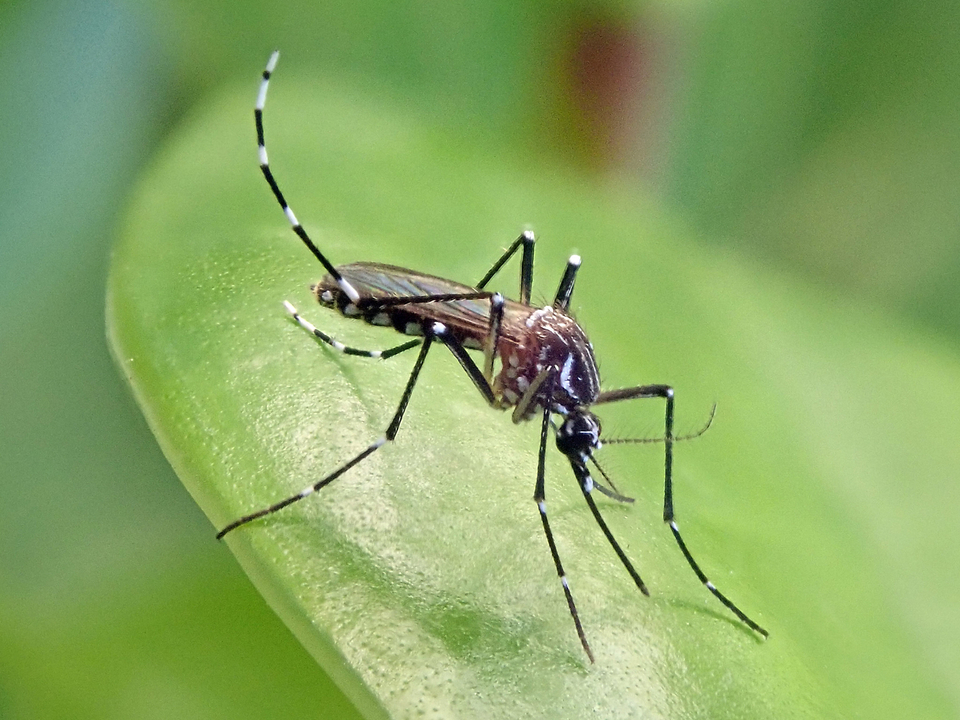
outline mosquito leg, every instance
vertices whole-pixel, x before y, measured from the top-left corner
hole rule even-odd
[[[364,297],[355,305],[363,311],[368,312],[384,308],[398,307],[408,305],[453,302],[472,299],[488,299],[494,294],[488,291],[476,291],[474,292],[427,295],[372,297]]]
[[[388,442],[393,441],[398,431],[405,411],[429,349],[432,343],[432,337],[428,336],[423,339],[422,346],[409,378],[398,407],[390,424],[384,435],[352,459],[330,474],[299,492],[258,511],[244,516],[230,523],[217,533],[217,539],[222,539],[227,533],[249,522],[273,513],[318,491],[339,477]]]
[[[502,325],[505,301],[501,294],[482,291],[467,293],[377,298],[364,298],[359,305],[369,312],[373,309],[418,304],[442,302],[453,302],[466,299],[490,299],[490,315],[487,334],[484,339],[483,348],[484,353],[483,384],[490,388],[493,380],[493,368]],[[417,345],[420,341],[412,341],[385,351],[366,351],[347,348],[320,331],[299,316],[290,303],[284,303],[301,325],[325,342],[348,354],[376,357],[388,357]],[[473,368],[464,365],[464,369],[474,378]],[[464,363],[464,358],[458,354],[458,359]],[[480,390],[487,397],[486,390]],[[476,367],[470,360],[469,365]],[[495,404],[488,396],[488,401]]]
[[[585,457],[578,462],[571,457],[571,465],[579,483],[585,499],[597,523],[640,591],[645,595],[650,596],[646,586],[608,527],[592,497],[592,492],[595,486],[594,482],[585,464]]]
[[[483,397],[491,406],[496,407],[496,399],[492,387],[480,369],[459,340],[451,334],[447,328],[441,323],[437,322],[430,326],[427,336],[435,339],[447,346],[455,357]]]
[[[496,292],[491,298],[490,305],[490,318],[489,327],[483,348],[484,356],[484,363],[483,374],[488,383],[493,383],[494,362],[496,357],[504,310],[504,297]]]
[[[321,263],[330,275],[337,283],[341,291],[355,303],[359,300],[359,293],[340,273],[320,251],[312,241],[286,201],[270,169],[264,137],[263,115],[270,79],[279,58],[279,51],[273,51],[263,72],[254,112],[258,146],[258,153],[261,170],[275,197],[296,234]]]
[[[565,311],[568,309],[570,300],[574,287],[577,272],[581,264],[581,259],[579,255],[572,255],[569,259],[563,276],[557,291],[553,305],[556,308]]]
[[[532,231],[526,230],[507,249],[475,287],[477,292],[441,295],[398,296],[385,298],[364,298],[357,305],[365,310],[407,305],[474,299],[491,298],[495,294],[484,290],[487,284],[522,246],[520,285],[520,303],[529,307],[532,288],[535,236]]]
[[[483,289],[486,285],[522,245],[522,252],[520,282],[520,300],[521,304],[529,306],[533,277],[533,265],[535,238],[533,231],[525,230],[503,254],[476,286],[478,290]]]
[[[386,359],[422,344],[422,339],[412,340],[397,346],[384,350],[363,350],[346,346],[320,330],[300,315],[297,310],[291,303],[284,301],[284,306],[294,319],[303,329],[312,334],[317,338],[342,353],[353,356]]]
[[[550,424],[550,410],[545,408],[540,441],[537,477],[534,496],[534,500],[538,507],[546,538],[566,599],[581,644],[591,663],[595,663],[594,656],[586,638],[573,597],[556,545],[547,517],[547,508],[545,498],[545,463],[546,447]]]
[[[716,587],[707,577],[693,557],[681,535],[675,517],[673,502],[673,487],[672,476],[674,436],[673,432],[674,416],[674,389],[667,385],[647,385],[601,393],[595,404],[605,403],[631,399],[652,398],[662,398],[666,401],[664,442],[665,454],[664,505],[663,521],[668,524],[682,553],[699,580],[716,598],[747,626],[764,637],[768,637],[769,633],[750,618],[722,593]]]
[[[682,538],[676,520],[670,519],[669,525],[682,552],[691,567],[699,579],[715,597],[745,624],[765,638],[769,636],[769,632],[752,620],[721,592],[715,586],[706,576],[695,561]]]

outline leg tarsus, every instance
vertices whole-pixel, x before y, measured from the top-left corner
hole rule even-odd
[[[547,517],[547,513],[545,497],[545,463],[546,445],[550,423],[550,412],[547,408],[544,413],[538,459],[538,470],[534,496],[541,518],[545,535],[556,570],[561,582],[571,616],[574,622],[576,630],[582,646],[591,663],[595,662],[593,654],[585,635],[579,616],[553,536]]]
[[[230,523],[217,533],[217,539],[221,539],[229,532],[252,521],[278,511],[320,490],[381,447],[395,438],[427,354],[432,342],[432,337],[428,336],[423,339],[422,347],[408,380],[399,404],[385,435],[376,441],[352,459],[319,481],[305,488],[301,491],[258,511],[244,516]]]
[[[470,378],[479,392],[492,407],[496,407],[497,401],[492,386],[460,341],[452,335],[442,323],[435,323],[428,330],[429,335],[445,345],[457,359],[463,369]]]
[[[298,311],[291,303],[284,301],[284,305],[291,316],[302,328],[323,342],[341,353],[352,356],[385,359],[392,357],[422,344],[422,340],[418,339],[409,341],[387,349],[371,351],[354,348],[345,345],[320,330],[300,315]]]
[[[573,255],[569,259],[563,276],[557,291],[553,305],[560,310],[567,311],[573,291],[577,273],[581,264],[581,259],[579,255]]]
[[[739,619],[751,629],[764,637],[768,637],[768,632],[745,614],[708,579],[693,557],[680,534],[675,518],[673,503],[673,484],[672,477],[673,455],[673,446],[676,439],[673,434],[674,416],[674,390],[671,386],[658,384],[633,387],[603,392],[594,404],[606,403],[632,399],[651,398],[661,398],[665,399],[665,430],[663,439],[665,450],[663,519],[668,524],[681,551],[689,565],[703,585],[726,607]],[[699,434],[706,430],[713,418],[712,410],[710,420]]]
[[[479,290],[483,289],[486,285],[499,271],[503,266],[516,252],[522,246],[522,252],[520,282],[520,299],[521,304],[529,306],[533,279],[533,262],[535,242],[535,234],[529,230],[525,230],[500,257],[475,287]]]
[[[607,525],[591,495],[592,491],[596,486],[584,463],[576,461],[571,457],[571,466],[580,485],[584,497],[598,525],[602,531],[640,591],[645,595],[649,596],[649,592],[644,582],[623,550]]]
[[[667,521],[681,551],[700,581],[716,598],[745,624],[753,630],[765,638],[769,637],[769,632],[752,620],[721,592],[716,587],[706,576],[697,564],[682,538],[675,519]]]

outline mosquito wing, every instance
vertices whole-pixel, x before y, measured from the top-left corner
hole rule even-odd
[[[378,263],[360,262],[337,267],[338,271],[352,284],[362,298],[422,297],[436,295],[466,294],[478,292],[475,287],[409,269]],[[396,310],[424,321],[442,322],[461,338],[482,339],[488,331],[490,301],[484,298],[397,305]],[[534,310],[517,302],[506,300],[501,335],[513,339],[516,334],[512,329],[522,327],[522,323]]]

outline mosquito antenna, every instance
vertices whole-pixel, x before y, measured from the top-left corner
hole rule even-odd
[[[563,276],[559,285],[553,305],[556,308],[564,311],[568,310],[569,305],[575,282],[577,273],[581,264],[581,257],[578,255],[571,255],[569,259]]]
[[[716,413],[717,405],[715,402],[712,407],[708,418],[704,425],[698,430],[692,433],[671,438],[671,442],[678,442],[692,440],[704,435],[712,425]],[[603,444],[652,444],[665,442],[666,438],[662,436],[657,437],[635,438],[602,438]],[[603,477],[607,477],[605,473]]]

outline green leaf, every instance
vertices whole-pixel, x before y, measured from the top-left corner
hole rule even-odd
[[[519,158],[429,133],[429,116],[362,97],[329,82],[277,75],[265,118],[272,167],[298,217],[334,263],[377,259],[473,283],[528,221],[540,234],[534,296],[551,297],[569,251],[584,255],[573,303],[597,350],[607,387],[670,381],[677,389],[679,430],[696,430],[718,400],[719,416],[706,436],[677,447],[675,496],[679,522],[692,551],[719,588],[772,632],[764,642],[731,616],[696,580],[661,521],[662,448],[605,447],[600,460],[635,505],[601,504],[610,525],[652,590],[642,597],[599,532],[562,457],[550,452],[547,492],[551,521],[597,662],[591,666],[580,649],[532,500],[538,428],[488,409],[443,347],[432,352],[395,441],[313,497],[227,535],[226,542],[267,600],[366,717],[707,717],[712,718],[945,716],[944,688],[918,668],[915,585],[933,598],[928,564],[957,561],[955,548],[913,572],[883,550],[913,538],[894,480],[909,466],[913,491],[932,493],[937,486],[931,470],[958,451],[925,435],[921,453],[873,408],[899,379],[905,413],[953,430],[960,375],[936,350],[898,346],[898,330],[692,244],[651,205],[561,168],[530,168]],[[209,104],[176,134],[139,187],[114,255],[109,288],[108,319],[113,351],[169,461],[216,528],[315,482],[381,436],[394,411],[414,358],[409,353],[384,361],[344,357],[319,344],[291,322],[280,303],[288,299],[321,328],[348,344],[375,349],[403,342],[398,335],[344,319],[311,303],[309,287],[323,272],[291,232],[256,168],[251,83]],[[662,424],[662,403],[647,400],[602,409],[611,436],[656,436]],[[917,402],[920,387],[935,380],[943,394]],[[498,288],[515,295],[515,269]]]

